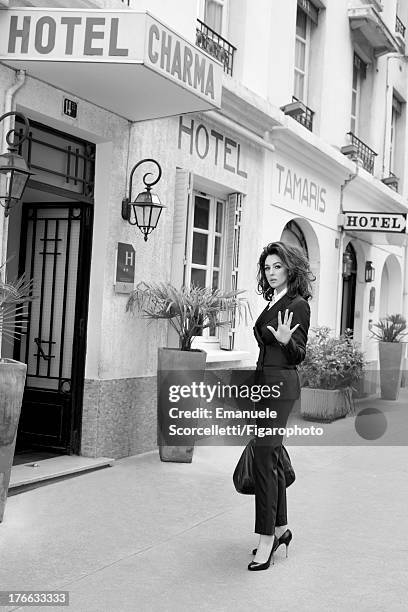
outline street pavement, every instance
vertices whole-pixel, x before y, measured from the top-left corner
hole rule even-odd
[[[287,559],[283,545],[275,555],[275,565],[262,572],[247,572],[251,549],[258,543],[254,531],[254,497],[236,494],[232,482],[232,473],[242,450],[239,446],[205,446],[203,441],[196,447],[192,464],[160,463],[157,451],[116,461],[114,466],[51,483],[8,498],[4,521],[0,526],[0,588],[4,590],[69,590],[70,612],[154,612],[275,610],[279,612],[327,610],[331,611],[392,612],[407,609],[408,448],[402,437],[392,445],[392,439],[380,445],[380,440],[345,443],[344,429],[355,432],[355,417],[348,417],[325,426],[333,440],[343,439],[342,444],[288,445],[297,478],[288,491],[288,517],[293,536]],[[397,403],[370,398],[357,403],[357,412],[367,405],[386,413],[387,423],[403,423],[408,404],[408,391],[403,389]],[[53,606],[29,607],[7,606],[0,610],[64,610]]]

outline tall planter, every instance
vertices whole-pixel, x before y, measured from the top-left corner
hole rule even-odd
[[[301,416],[306,420],[322,422],[329,422],[344,417],[348,414],[353,411],[352,404],[352,391],[350,387],[335,390],[321,389],[317,389],[306,387],[301,388],[301,404],[300,408]]]
[[[190,386],[193,381],[197,381],[198,375],[203,381],[206,359],[206,352],[199,350],[182,351],[178,349],[164,348],[158,348],[157,393],[157,406],[158,436],[159,452],[161,461],[166,462],[172,462],[191,463],[194,449],[194,444],[187,446],[169,446],[164,435],[164,427],[167,427],[169,421],[168,417],[169,407],[168,384],[168,377],[172,378],[172,372],[174,372],[174,379],[178,385],[186,385]],[[199,400],[195,400],[194,408],[199,405]]]
[[[380,375],[381,397],[382,399],[391,400],[397,400],[401,386],[402,364],[403,350],[406,344],[399,342],[383,342],[379,341],[379,348]]]
[[[11,469],[13,461],[16,440],[16,436],[20,415],[27,368],[26,364],[10,359],[1,359],[0,362],[0,523],[3,519],[10,478]]]

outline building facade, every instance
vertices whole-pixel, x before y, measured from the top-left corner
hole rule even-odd
[[[404,171],[407,160],[407,63],[405,53],[405,25],[408,20],[408,1],[289,0],[282,5],[263,0],[205,0],[177,2],[177,11],[163,0],[89,1],[70,3],[15,0],[1,3],[0,96],[3,112],[16,109],[30,119],[31,133],[22,150],[34,173],[22,202],[3,224],[2,241],[9,276],[24,272],[36,280],[40,296],[27,314],[27,333],[12,348],[3,341],[3,352],[28,363],[28,377],[19,434],[20,443],[85,455],[120,457],[148,450],[156,445],[156,385],[157,346],[172,346],[176,341],[163,323],[150,324],[126,312],[127,294],[120,289],[115,267],[121,245],[129,245],[135,280],[245,289],[254,315],[264,306],[256,291],[256,263],[264,244],[281,239],[297,245],[307,253],[315,278],[311,325],[327,325],[338,333],[350,327],[365,351],[373,376],[367,376],[367,391],[376,385],[377,343],[370,339],[370,325],[388,313],[408,313],[406,223],[408,182]],[[143,158],[152,158],[160,162],[163,176],[155,188],[166,208],[148,241],[121,217],[121,201],[127,193],[131,168]],[[218,334],[209,332],[194,342],[207,351],[208,368],[253,367],[258,351],[250,328],[242,324]],[[143,172],[134,176],[141,183]]]

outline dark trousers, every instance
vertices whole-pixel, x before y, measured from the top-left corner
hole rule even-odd
[[[277,435],[257,437],[254,449],[255,506],[255,533],[265,535],[274,535],[275,526],[287,525],[286,485],[281,455],[283,435]],[[258,428],[286,427],[287,421],[294,404],[294,400],[281,400],[276,402],[270,407],[277,411],[277,419],[257,419],[256,423]],[[259,405],[259,410],[263,407]]]

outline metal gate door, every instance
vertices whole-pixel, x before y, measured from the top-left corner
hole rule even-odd
[[[77,203],[61,204],[25,204],[21,236],[25,247],[21,253],[20,267],[27,277],[34,279],[34,292],[37,297],[28,307],[26,333],[16,347],[16,358],[27,363],[27,378],[17,441],[19,447],[38,447],[68,452],[79,452],[81,409],[85,356],[85,336],[88,295],[91,235],[91,206]]]

